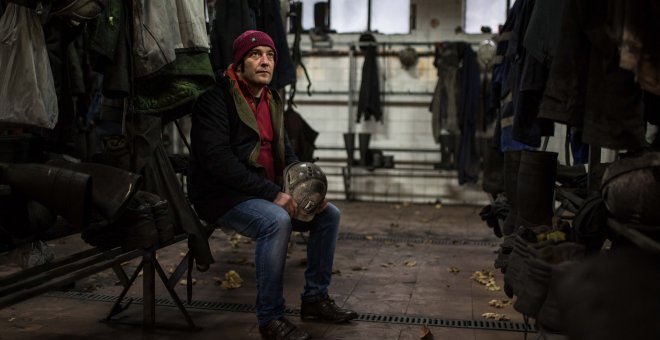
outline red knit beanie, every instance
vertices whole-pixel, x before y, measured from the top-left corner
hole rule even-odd
[[[275,52],[275,62],[277,59],[277,52],[273,41],[269,35],[263,32],[254,30],[249,30],[244,32],[235,39],[233,43],[233,64],[236,65],[240,64],[245,55],[252,49],[258,46],[268,46]]]

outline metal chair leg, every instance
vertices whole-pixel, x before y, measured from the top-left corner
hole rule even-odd
[[[111,318],[127,309],[132,303],[133,299],[129,299],[128,303],[123,307],[121,304],[128,291],[138,276],[139,272],[143,269],[143,265],[144,259],[143,259],[136,268],[131,277],[124,285],[123,289],[119,296],[113,305],[109,314],[106,318],[106,320],[110,320]]]
[[[197,328],[192,319],[183,305],[183,304],[174,290],[174,288],[168,285],[168,279],[162,268],[156,259],[152,259],[153,266],[160,277],[166,288],[171,297],[180,311],[183,315],[186,320],[189,326],[194,329]]]

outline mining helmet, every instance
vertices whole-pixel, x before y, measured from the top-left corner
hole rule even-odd
[[[298,207],[296,215],[292,218],[307,222],[312,220],[325,198],[327,191],[327,179],[320,167],[310,162],[298,162],[287,166],[284,171],[284,192],[292,196],[296,202]]]
[[[403,68],[407,69],[411,68],[417,64],[418,60],[418,55],[415,49],[411,47],[407,47],[398,52],[398,57],[400,61]]]

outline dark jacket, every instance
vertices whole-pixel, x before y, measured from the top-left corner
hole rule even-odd
[[[270,98],[269,106],[273,130],[273,155],[277,177],[275,183],[266,179],[263,167],[256,162],[260,147],[260,139],[256,119],[246,100],[241,93],[235,81],[224,77],[209,90],[199,97],[193,108],[191,137],[192,151],[188,177],[188,187],[189,197],[200,217],[209,222],[214,222],[235,205],[249,199],[258,198],[272,201],[281,190],[282,172],[285,166],[297,160],[286,135],[283,122],[283,103],[276,91],[268,90]]]
[[[259,30],[268,34],[274,41],[278,55],[275,71],[271,85],[278,89],[296,82],[295,68],[288,48],[286,32],[284,31],[280,12],[280,0],[224,0],[215,2],[215,9],[216,17],[214,21],[211,37],[211,54],[210,58],[213,65],[213,69],[216,74],[221,74],[232,61],[233,49],[233,41],[242,33],[247,30]]]
[[[364,55],[364,61],[362,71],[362,78],[359,95],[358,105],[357,122],[359,123],[363,117],[366,122],[372,118],[379,122],[383,122],[383,114],[381,102],[381,97],[379,79],[379,72],[377,58],[377,48],[375,44],[375,38],[369,33],[365,33],[360,36],[360,43],[373,43],[373,45],[367,45],[360,47]]]
[[[284,123],[290,143],[295,154],[302,161],[307,162],[311,162],[315,159],[313,155],[316,148],[315,143],[319,133],[312,128],[304,119],[301,114],[296,111],[291,107],[288,107],[285,113],[285,118]]]

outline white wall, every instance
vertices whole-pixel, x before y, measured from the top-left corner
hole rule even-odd
[[[416,168],[416,170],[391,170],[379,169],[372,173],[362,169],[354,169],[354,173],[367,175],[363,177],[354,177],[352,183],[355,190],[366,193],[356,197],[361,200],[471,203],[480,204],[487,201],[487,196],[481,192],[478,186],[459,186],[454,172],[434,170],[432,164],[440,161],[439,148],[431,136],[431,115],[428,109],[431,98],[429,94],[413,95],[384,95],[383,100],[384,123],[368,122],[354,123],[355,111],[351,113],[353,119],[349,119],[348,96],[344,94],[319,94],[309,97],[304,93],[308,82],[299,68],[296,100],[299,104],[297,109],[309,124],[320,133],[316,143],[317,147],[344,147],[343,133],[350,131],[372,133],[370,148],[398,148],[431,150],[431,152],[384,152],[394,155],[397,162],[408,161],[422,162],[427,165],[396,165],[405,169]],[[434,52],[434,42],[461,40],[477,42],[486,39],[485,35],[470,36],[455,33],[455,28],[461,24],[462,2],[458,0],[412,0],[417,7],[416,29],[409,35],[376,35],[377,42],[392,42],[379,50],[397,52],[406,46],[395,44],[402,41],[428,42],[428,45],[413,45],[419,54]],[[404,70],[396,56],[379,57],[379,66],[382,74],[381,91],[409,91],[419,93],[432,93],[437,80],[437,72],[433,64],[433,56],[421,56],[415,68],[410,70]],[[323,57],[303,57],[313,83],[312,90],[346,92],[349,88],[349,58],[345,56]],[[341,175],[341,167],[347,163],[323,161],[346,157],[345,150],[317,150],[315,155],[321,159],[321,166],[328,172],[330,198],[344,198],[344,183]],[[334,43],[332,51],[348,51],[349,45],[358,41],[359,34],[331,35]],[[357,74],[355,100],[357,104],[363,58],[359,55],[356,59]],[[309,51],[313,48],[307,36],[303,36],[302,51]],[[329,106],[327,101],[341,101]],[[395,106],[386,103],[397,102]]]

